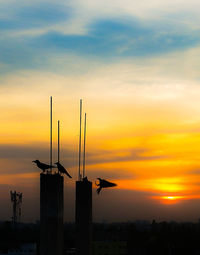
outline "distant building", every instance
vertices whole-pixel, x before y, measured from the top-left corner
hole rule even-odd
[[[36,255],[37,253],[37,247],[35,243],[26,243],[28,244],[24,244],[20,246],[21,247],[14,249],[10,250],[9,249],[7,253],[0,253],[0,255]]]
[[[65,255],[76,255],[76,248],[72,248],[68,249],[65,253]]]
[[[93,255],[127,255],[127,242],[125,241],[97,241],[93,242]]]

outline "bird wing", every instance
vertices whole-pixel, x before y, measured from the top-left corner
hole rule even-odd
[[[99,187],[99,189],[98,187],[96,191],[98,195],[99,193],[100,195],[100,192],[102,188],[103,187]]]
[[[73,178],[71,176],[67,171],[67,169],[65,173],[69,178]]]
[[[62,173],[65,173],[66,170],[65,169],[59,162],[57,165],[58,170]]]
[[[69,178],[73,178],[71,176],[63,166],[59,163],[58,168],[59,171],[66,174]]]
[[[114,183],[113,183],[103,179],[103,181],[102,179],[100,185],[102,188],[113,187],[118,185]]]
[[[38,162],[38,167],[42,169],[46,169],[53,168],[55,167],[41,162],[39,164]]]

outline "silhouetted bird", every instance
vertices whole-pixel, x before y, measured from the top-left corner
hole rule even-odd
[[[83,182],[88,182],[88,180],[87,176],[82,178]]]
[[[58,162],[54,163],[57,165],[58,171],[62,173],[67,175],[69,178],[72,178],[65,168]]]
[[[102,188],[107,188],[117,186],[117,184],[110,182],[104,179],[98,178],[97,178],[99,181],[98,185],[97,183],[94,183],[98,186],[100,187],[96,189],[98,190],[96,190],[98,194],[99,194]]]
[[[54,168],[56,167],[54,166],[48,165],[39,161],[40,160],[36,160],[32,161],[32,162],[36,163],[37,167],[40,168],[44,173],[47,169]]]

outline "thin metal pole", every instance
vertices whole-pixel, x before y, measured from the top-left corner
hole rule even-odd
[[[58,162],[60,162],[60,122],[58,119]]]
[[[85,113],[84,128],[84,145],[83,160],[83,179],[85,176],[85,156],[86,152],[85,154],[86,144],[86,113]]]
[[[50,166],[52,166],[52,95],[50,98]],[[52,168],[50,168],[50,172],[52,173]]]
[[[81,179],[81,169],[80,171],[81,165],[81,132],[82,118],[82,99],[80,99],[80,128],[79,143],[79,174],[78,172],[79,176],[78,175],[79,182]]]

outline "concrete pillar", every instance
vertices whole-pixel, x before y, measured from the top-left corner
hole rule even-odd
[[[40,176],[40,255],[63,255],[64,251],[63,242],[63,177],[59,174],[45,174],[41,173]]]
[[[76,254],[79,255],[91,255],[92,253],[92,182],[88,181],[85,177],[83,181],[77,181],[76,184]]]

